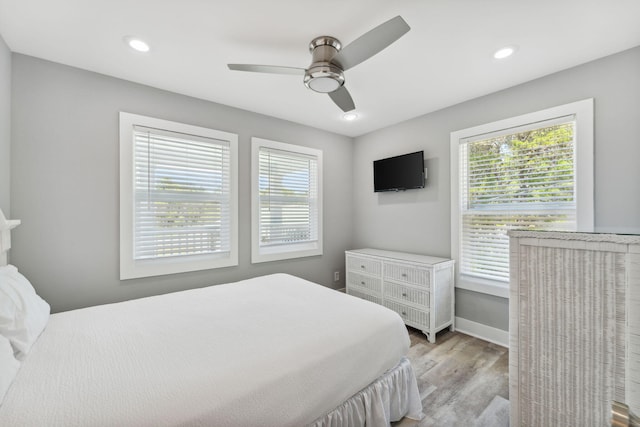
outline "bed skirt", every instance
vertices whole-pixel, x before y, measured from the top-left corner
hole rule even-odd
[[[409,360],[405,356],[397,366],[330,412],[309,425],[313,427],[343,427],[347,426],[388,427],[391,422],[400,420],[404,417],[416,420],[423,419],[422,407],[416,378]]]

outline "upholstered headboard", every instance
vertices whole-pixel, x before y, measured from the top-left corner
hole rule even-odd
[[[4,266],[7,265],[7,253],[11,246],[11,241],[10,230],[14,228],[21,223],[19,220],[7,220],[2,211],[0,209],[0,266]]]

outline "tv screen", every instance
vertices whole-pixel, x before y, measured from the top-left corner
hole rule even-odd
[[[424,168],[424,151],[417,152],[373,161],[374,179],[374,191],[376,192],[405,190],[409,189],[424,188],[425,183]]]

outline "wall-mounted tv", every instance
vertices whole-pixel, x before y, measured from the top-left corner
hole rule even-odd
[[[425,182],[424,151],[419,151],[398,156],[377,160],[373,162],[374,179],[374,192],[397,191],[411,189],[424,188]]]

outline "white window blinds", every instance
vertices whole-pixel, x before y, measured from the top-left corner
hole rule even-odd
[[[262,146],[258,152],[259,223],[259,247],[267,247],[312,242],[317,242],[318,238],[318,160],[316,156],[270,148]]]
[[[134,259],[139,260],[190,255],[225,253],[230,252],[231,178],[230,143],[226,141],[134,125]]]
[[[460,274],[485,279],[507,282],[509,278],[509,243],[507,229],[565,230],[569,231],[576,230],[575,122],[574,117],[565,117],[509,131],[470,138],[460,143],[460,195],[461,199]]]

